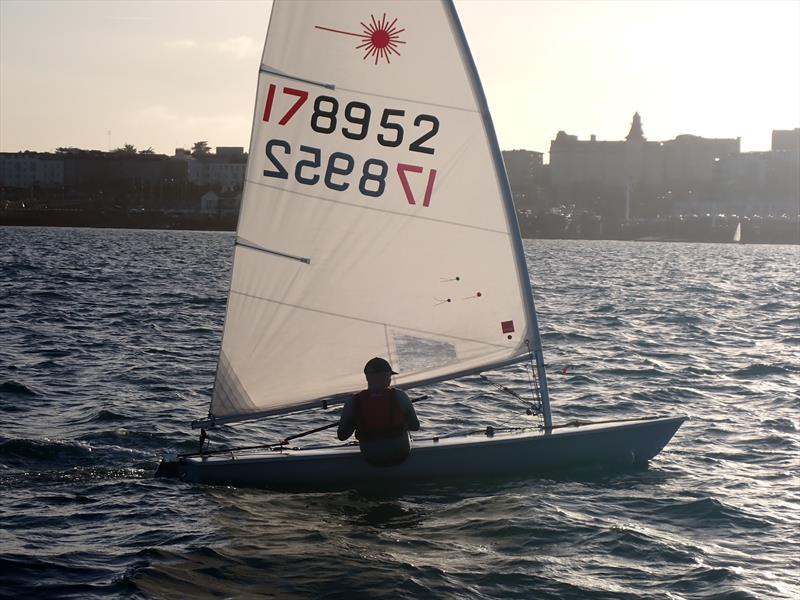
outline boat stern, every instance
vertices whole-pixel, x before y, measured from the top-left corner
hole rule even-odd
[[[156,470],[154,476],[156,478],[180,478],[180,459],[174,454],[168,454],[163,457]]]

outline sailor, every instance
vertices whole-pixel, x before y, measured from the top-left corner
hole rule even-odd
[[[420,425],[411,400],[404,391],[391,387],[391,377],[396,374],[385,359],[376,357],[369,360],[364,367],[364,372],[367,382],[367,389],[355,394],[345,402],[341,415],[337,433],[339,440],[345,441],[353,432],[359,441],[361,453],[365,460],[375,466],[389,466],[403,463],[410,451],[410,442],[408,431],[418,431]]]

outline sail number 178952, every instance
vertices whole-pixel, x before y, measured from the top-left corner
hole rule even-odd
[[[294,149],[287,140],[274,138],[266,142],[265,151],[270,164],[263,172],[264,177],[294,180],[303,185],[313,186],[319,183],[332,190],[342,192],[354,185],[363,196],[378,197],[384,193],[390,168],[388,163],[378,158],[368,158],[357,166],[355,157],[346,152],[333,152],[325,156],[320,148],[304,144]],[[309,128],[315,133],[330,134],[340,130],[345,138],[356,141],[364,140],[369,134],[373,109],[365,102],[349,101],[341,112],[339,100],[332,96],[319,95],[314,100]],[[310,97],[308,91],[284,86],[280,99],[281,108],[273,114],[276,104],[276,84],[269,84],[262,120],[267,123],[276,118],[279,126],[288,125]],[[409,174],[426,177],[423,166],[398,162],[394,166],[409,205],[417,204],[417,199],[425,207],[429,206],[437,171],[428,168],[424,194],[417,198],[409,181]],[[388,149],[402,146],[407,133],[402,119],[406,112],[400,109],[384,108],[379,125],[381,132],[376,135],[377,142]],[[419,114],[413,120],[415,131],[407,150],[430,155],[436,153],[431,141],[439,131],[439,119],[433,115]]]
[[[315,98],[310,123],[311,129],[317,133],[328,134],[334,133],[344,121],[344,125],[340,130],[344,137],[356,141],[364,140],[369,134],[373,110],[367,103],[356,101],[348,102],[341,113],[338,99],[332,96],[320,95]],[[376,135],[377,142],[382,146],[394,148],[403,145],[406,133],[404,123],[405,111],[400,109],[384,108],[381,114],[380,122],[378,126],[382,131]],[[413,119],[414,137],[407,147],[411,151],[434,155],[436,149],[428,143],[438,134],[440,123],[436,116],[428,114],[419,114]],[[278,120],[278,125],[286,125],[294,117],[309,98],[309,91],[288,87],[282,87],[282,95],[292,103],[285,102],[286,110]],[[271,122],[277,88],[275,84],[269,84],[262,118],[263,122]]]

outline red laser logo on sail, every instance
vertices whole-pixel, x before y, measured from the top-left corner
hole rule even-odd
[[[317,25],[315,28],[326,31],[359,37],[362,43],[355,48],[366,51],[362,59],[374,58],[374,64],[377,65],[380,59],[384,59],[389,65],[391,53],[400,56],[397,45],[407,43],[399,39],[399,34],[406,30],[396,28],[397,18],[390,22],[387,21],[385,12],[380,21],[376,20],[375,16],[371,14],[371,23],[360,22],[364,30],[360,33],[347,32]]]

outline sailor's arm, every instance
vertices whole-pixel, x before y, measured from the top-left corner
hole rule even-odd
[[[406,417],[407,425],[407,429],[410,431],[418,431],[420,428],[420,424],[412,403],[408,395],[403,390],[396,389],[397,398],[400,408]]]
[[[355,421],[353,413],[353,401],[352,397],[346,400],[342,409],[337,432],[337,436],[339,440],[344,441],[352,435],[355,429]]]

